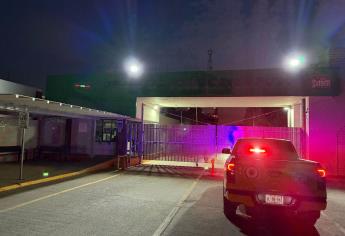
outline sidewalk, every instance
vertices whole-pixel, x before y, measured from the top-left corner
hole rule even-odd
[[[70,173],[77,172],[114,159],[106,158],[94,158],[94,159],[74,161],[63,161],[45,160],[25,161],[23,171],[23,180],[19,180],[20,165],[18,162],[6,163],[0,163],[0,187],[9,186],[9,185],[18,184],[34,180],[38,180]]]

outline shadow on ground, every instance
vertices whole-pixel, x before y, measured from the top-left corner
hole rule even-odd
[[[202,175],[204,179],[216,180],[220,180],[223,178],[222,173],[220,174],[213,174],[210,170],[206,170],[202,168],[198,167],[185,167],[177,166],[155,165],[139,165],[130,168],[126,170],[125,174],[138,175],[152,176],[171,177],[192,178],[196,178]]]
[[[302,235],[315,236],[320,235],[315,227],[305,227],[302,222],[297,223],[289,222],[283,219],[271,218],[261,219],[259,222],[239,212],[235,217],[229,220],[223,215],[222,191],[222,187],[221,185],[214,187],[214,184],[205,191],[199,197],[194,194],[184,202],[184,206],[180,210],[166,230],[164,235],[253,235],[257,236],[272,235]]]
[[[314,226],[307,226],[303,225],[303,222],[292,222],[289,220],[282,218],[265,217],[258,222],[251,218],[246,216],[237,214],[237,216],[232,219],[229,219],[230,222],[235,225],[240,229],[243,234],[248,235],[284,235],[288,236],[297,235],[301,235],[316,236],[320,235],[317,230]]]

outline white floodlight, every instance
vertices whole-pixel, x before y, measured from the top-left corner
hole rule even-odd
[[[144,70],[143,64],[137,59],[132,57],[128,59],[127,59],[124,64],[124,68],[126,73],[127,73],[128,77],[133,78],[138,78],[143,74]]]
[[[294,53],[287,56],[284,61],[284,68],[289,71],[292,72],[297,72],[306,67],[306,57],[304,54],[300,53]]]

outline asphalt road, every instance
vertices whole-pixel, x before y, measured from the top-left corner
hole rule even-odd
[[[222,185],[221,178],[211,177],[204,171],[200,169],[163,167],[153,167],[147,166],[132,169],[126,172],[114,172],[100,173],[60,183],[18,193],[0,198],[0,235],[143,235],[345,235],[345,190],[328,189],[328,207],[314,228],[303,228],[303,222],[292,224],[277,219],[274,223],[270,222],[263,222],[257,223],[239,212],[238,217],[231,221],[227,220],[222,212]]]

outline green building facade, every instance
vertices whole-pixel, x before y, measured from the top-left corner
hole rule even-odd
[[[339,94],[339,81],[336,70],[328,68],[323,68],[316,70],[309,70],[296,74],[292,74],[279,69],[244,70],[222,71],[203,71],[152,73],[147,73],[139,79],[130,79],[123,73],[109,74],[77,75],[56,75],[48,76],[46,92],[47,99],[97,109],[113,112],[134,117],[136,110],[136,97],[230,97],[253,96],[334,96]]]

